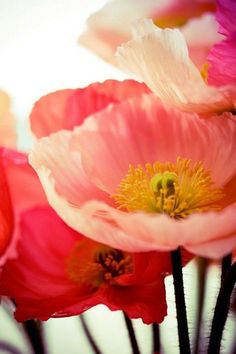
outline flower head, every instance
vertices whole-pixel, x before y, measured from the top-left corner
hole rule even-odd
[[[224,41],[214,45],[209,55],[210,62],[209,75],[205,64],[203,73],[195,66],[189,56],[188,48],[183,34],[177,29],[161,29],[154,25],[151,20],[140,20],[135,23],[133,39],[120,47],[117,52],[117,56],[122,67],[131,71],[138,75],[161,100],[166,103],[185,111],[193,111],[203,115],[209,115],[213,113],[221,114],[222,112],[235,110],[236,104],[235,73],[235,41],[233,35]],[[222,56],[228,56],[226,68],[222,62]]]
[[[89,240],[66,226],[49,206],[35,208],[23,213],[21,221],[22,235],[18,249],[18,259],[8,261],[4,268],[0,287],[2,292],[15,300],[16,306],[16,319],[22,321],[30,318],[47,319],[51,317],[59,317],[76,315],[98,304],[105,304],[112,310],[123,310],[130,318],[142,318],[145,323],[161,322],[166,314],[167,308],[165,298],[164,278],[170,271],[170,257],[168,253],[161,253],[155,252],[134,254],[115,249],[105,245]]]
[[[197,40],[192,27],[193,25],[194,29],[199,18],[198,32],[205,29],[206,20],[205,17],[200,19],[201,15],[207,14],[208,19],[211,13],[215,11],[215,2],[211,0],[203,0],[205,1],[194,0],[190,1],[186,0],[172,0],[164,1],[142,0],[114,0],[106,3],[104,7],[89,17],[85,31],[79,36],[79,42],[92,50],[101,57],[112,64],[117,65],[118,63],[114,55],[117,47],[131,38],[130,23],[138,19],[147,17],[153,19],[154,23],[160,27],[181,27],[191,49],[191,56],[195,63],[199,64],[205,59],[210,47],[217,39],[216,27],[214,21],[207,19],[208,29],[201,38]]]
[[[148,94],[112,105],[102,111],[87,118],[83,125],[70,132],[60,132],[39,141],[30,157],[30,162],[37,172],[45,189],[49,202],[66,222],[73,228],[87,236],[115,248],[135,252],[157,250],[172,250],[179,246],[183,246],[187,249],[197,254],[215,258],[219,258],[234,248],[236,240],[235,207],[235,195],[234,186],[236,167],[235,150],[236,125],[232,115],[227,113],[224,121],[218,120],[217,116],[202,121],[196,114],[181,113],[177,110],[162,106],[161,102],[152,94]]]

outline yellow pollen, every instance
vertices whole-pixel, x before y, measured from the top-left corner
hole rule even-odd
[[[205,82],[207,82],[208,76],[209,62],[208,64],[207,62],[203,64],[201,69],[200,71],[201,75]]]
[[[193,213],[204,212],[210,210],[217,210],[221,209],[218,203],[224,196],[222,189],[215,187],[210,172],[204,169],[202,162],[193,164],[191,160],[178,157],[177,163],[164,162],[166,163],[157,162],[153,164],[147,163],[144,167],[140,165],[136,167],[130,165],[127,175],[121,181],[118,187],[117,193],[111,197],[116,201],[118,208],[129,212],[136,211],[144,211],[150,213],[163,213],[167,214],[171,217],[178,219],[184,218]]]

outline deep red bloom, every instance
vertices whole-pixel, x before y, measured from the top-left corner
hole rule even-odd
[[[59,317],[79,314],[97,304],[104,304],[112,310],[123,310],[131,318],[142,318],[145,323],[161,322],[166,314],[167,308],[165,297],[164,278],[166,274],[170,273],[170,262],[169,253],[153,252],[133,254],[114,249],[90,240],[82,236],[65,225],[50,207],[42,207],[29,210],[22,214],[21,221],[22,238],[19,243],[18,252],[18,259],[8,261],[4,268],[1,285],[3,293],[13,298],[17,304],[16,319],[22,321],[31,318],[37,318],[45,320],[51,317]]]

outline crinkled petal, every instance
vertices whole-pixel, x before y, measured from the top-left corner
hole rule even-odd
[[[231,114],[225,115],[225,119],[216,116],[204,121],[194,114],[188,114],[163,106],[154,95],[145,95],[139,98],[130,100],[119,105],[110,106],[107,110],[88,119],[82,127],[76,129],[72,134],[72,150],[81,150],[83,166],[90,179],[98,186],[110,194],[114,194],[121,180],[127,173],[130,164],[135,166],[158,161],[163,162],[167,161],[176,162],[178,156],[185,158],[190,158],[194,162],[202,161],[206,169],[210,170],[214,181],[221,186],[236,174],[236,151],[235,147],[236,125]]]
[[[216,18],[220,26],[219,31],[221,33],[224,35],[228,35],[231,34],[236,31],[236,25],[235,21],[236,13],[236,5],[235,0],[217,0],[217,7]]]
[[[69,89],[53,92],[41,98],[35,104],[30,116],[31,128],[34,133],[38,138],[49,135],[51,133],[65,129],[70,130],[74,127],[83,123],[84,119],[91,114],[104,109],[108,104],[121,101],[130,97],[144,93],[149,91],[145,85],[132,80],[126,80],[122,82],[114,80],[108,80],[103,83],[96,83],[92,84],[87,87],[79,89]]]
[[[138,18],[148,16],[163,5],[164,1],[158,2],[151,0],[140,1],[132,0],[114,0],[108,2],[98,11],[90,16],[87,21],[86,28],[79,38],[79,43],[92,50],[101,57],[111,63],[117,65],[116,59],[114,55],[117,46],[130,38],[130,22]]]
[[[198,70],[190,59],[188,53],[188,49],[184,37],[178,29],[166,29],[162,30],[154,25],[150,20],[140,20],[135,23],[136,33],[141,28],[143,34],[143,27],[148,28],[145,35],[139,36],[119,47],[116,54],[122,67],[138,75],[147,85],[152,91],[160,97],[162,101],[185,111],[192,111],[203,114],[207,114],[211,112],[219,112],[232,109],[235,103],[230,92],[223,90],[219,90],[214,87],[207,86]],[[152,24],[153,30],[149,31]]]
[[[108,202],[109,200],[108,196],[90,181],[84,171],[81,165],[81,156],[79,151],[70,153],[69,141],[71,134],[69,131],[60,131],[59,133],[55,133],[48,137],[42,138],[35,147],[35,154],[31,155],[31,162],[36,170],[47,169],[53,178],[57,179],[58,183],[56,188],[60,194],[65,195],[66,199],[70,201],[73,204],[82,203],[92,198],[104,200]]]
[[[236,31],[235,33],[219,43],[215,44],[212,49],[208,57],[208,60],[210,64],[208,72],[208,83],[217,86],[221,86],[230,84],[236,86]]]
[[[234,204],[228,207],[221,212],[212,212],[193,215],[182,221],[177,221],[165,215],[159,215],[140,213],[126,213],[113,208],[101,202],[94,201],[88,202],[81,207],[75,208],[59,195],[55,191],[54,182],[43,170],[39,170],[38,173],[50,203],[61,217],[74,229],[95,240],[109,245],[116,248],[134,252],[139,252],[155,250],[166,251],[175,249],[179,246],[186,247],[190,251],[194,253],[194,247],[201,243],[203,244],[203,248],[196,253],[199,255],[206,255],[208,251],[215,258],[220,258],[233,250],[236,246],[236,238],[232,241],[232,236],[236,234],[236,228],[235,217],[236,205]],[[225,248],[220,247],[212,253],[209,249],[212,241],[214,244],[216,239],[225,240]],[[206,246],[204,249],[204,242],[206,242]]]

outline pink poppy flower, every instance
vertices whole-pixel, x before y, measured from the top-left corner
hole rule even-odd
[[[118,48],[117,55],[122,67],[127,69],[138,75],[157,96],[164,102],[185,111],[193,111],[203,115],[209,115],[213,113],[221,113],[225,111],[231,111],[235,110],[236,104],[236,87],[231,80],[224,82],[224,85],[218,87],[208,85],[204,79],[204,75],[207,75],[207,70],[200,72],[189,57],[188,48],[183,34],[177,29],[166,29],[162,30],[154,25],[151,20],[141,20],[136,22],[134,29],[134,38],[130,41]],[[227,62],[230,65],[233,61],[231,55]],[[230,74],[234,68],[230,67],[227,69]],[[222,44],[216,45],[216,49],[218,45],[222,50]],[[220,64],[223,69],[223,64],[221,60]]]
[[[17,259],[10,260],[4,265],[0,287],[0,293],[12,297],[17,305],[15,315],[18,321],[22,321],[31,318],[47,319],[51,317],[58,317],[76,315],[97,304],[105,304],[112,310],[122,310],[132,318],[142,318],[145,323],[161,322],[166,314],[167,307],[165,297],[164,278],[171,270],[169,253],[160,253],[156,252],[133,254],[117,250],[87,239],[67,226],[63,222],[48,205],[38,178],[33,169],[29,166],[25,155],[5,149],[3,157],[5,169],[15,208],[15,216],[18,224],[15,232],[18,236]],[[81,124],[88,114],[102,109],[112,102],[118,102],[133,96],[139,96],[144,92],[149,92],[146,86],[132,81],[119,82],[109,81],[102,84],[94,84],[85,89],[71,90],[63,90],[47,95],[37,102],[31,114],[31,123],[36,136],[43,136],[62,128],[70,129],[75,125]],[[185,263],[193,257],[184,253]]]
[[[15,147],[16,143],[16,124],[15,119],[11,111],[10,103],[10,99],[8,95],[5,92],[0,90],[0,146],[4,146],[10,148],[11,148]]]
[[[131,38],[130,23],[139,18],[150,17],[159,27],[172,27],[183,26],[183,33],[186,34],[186,38],[191,48],[191,54],[192,58],[197,65],[201,65],[205,60],[210,48],[218,39],[215,21],[209,16],[202,18],[197,21],[195,19],[205,13],[214,12],[215,8],[215,2],[210,0],[206,1],[193,0],[195,1],[181,0],[160,1],[146,0],[139,1],[135,0],[114,0],[106,3],[103,8],[89,17],[87,21],[87,29],[79,36],[79,43],[94,51],[98,55],[113,65],[118,65],[114,55],[117,47]],[[199,36],[199,31],[205,34]],[[194,18],[193,25],[191,19]]]
[[[236,245],[235,199],[236,143],[236,125],[232,115],[227,113],[223,122],[215,116],[203,121],[195,114],[186,113],[162,106],[159,100],[151,94],[133,98],[121,103],[114,104],[86,119],[85,123],[72,132],[62,131],[40,140],[36,145],[30,157],[30,162],[37,172],[47,195],[49,202],[67,224],[84,235],[115,248],[131,252],[158,250],[166,251],[181,246],[193,253],[208,257],[219,258],[231,251]]]
[[[142,318],[145,323],[162,322],[167,312],[165,296],[164,278],[171,269],[169,253],[163,253],[154,252],[133,254],[118,250],[90,240],[82,236],[68,227],[63,222],[50,207],[46,206],[31,209],[22,214],[21,223],[22,237],[19,243],[17,260],[11,260],[6,263],[3,272],[0,287],[1,291],[15,300],[16,304],[16,311],[15,316],[18,321],[22,321],[32,318],[45,320],[51,317],[60,317],[77,315],[97,304],[104,304],[112,310],[123,310],[130,318]]]

